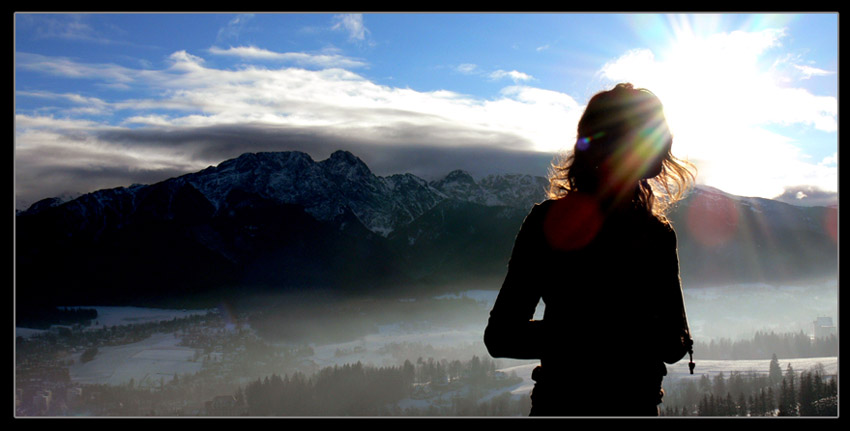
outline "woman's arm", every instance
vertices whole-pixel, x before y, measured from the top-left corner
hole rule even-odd
[[[669,228],[668,239],[665,243],[663,266],[662,268],[664,280],[660,306],[661,319],[660,323],[663,336],[661,348],[662,360],[669,364],[676,363],[684,357],[693,344],[686,312],[680,275],[676,235],[672,228]]]
[[[545,345],[544,322],[532,320],[536,308],[540,300],[542,291],[541,254],[545,245],[542,233],[542,225],[545,203],[534,207],[524,221],[516,238],[508,267],[508,271],[491,313],[484,335],[484,342],[491,356],[521,359],[540,359],[542,350]]]

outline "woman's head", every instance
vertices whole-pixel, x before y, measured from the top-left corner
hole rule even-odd
[[[613,89],[598,93],[591,98],[578,124],[577,134],[578,138],[571,153],[553,164],[550,176],[550,196],[557,197],[571,191],[578,191],[603,197],[610,200],[634,202],[658,216],[662,217],[668,206],[681,198],[694,180],[693,165],[677,159],[671,153],[672,137],[665,118],[661,102],[653,93],[644,89],[635,89],[630,83],[616,85]]]

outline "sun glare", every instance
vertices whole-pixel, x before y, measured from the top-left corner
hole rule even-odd
[[[771,197],[782,193],[790,172],[804,180],[813,174],[810,169],[799,170],[799,143],[771,131],[770,126],[797,123],[808,123],[818,129],[829,130],[822,125],[835,119],[832,113],[821,105],[811,108],[816,103],[827,103],[804,90],[791,87],[787,70],[794,70],[791,57],[779,51],[787,37],[786,27],[794,15],[745,16],[741,15],[699,15],[640,16],[633,19],[633,31],[642,40],[641,47],[627,52],[602,67],[601,76],[608,82],[629,82],[652,91],[661,99],[674,140],[673,155],[693,161],[700,167],[698,182],[710,184],[736,194]],[[752,169],[753,160],[760,160],[760,169]]]

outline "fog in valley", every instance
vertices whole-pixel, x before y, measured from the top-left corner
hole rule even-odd
[[[171,310],[129,307],[71,306],[97,309],[97,319],[68,327],[69,331],[17,328],[17,357],[48,349],[67,369],[67,376],[50,392],[53,411],[42,401],[44,390],[22,384],[22,372],[18,369],[18,407],[27,406],[31,415],[83,414],[96,416],[263,415],[427,415],[525,415],[529,406],[528,395],[534,384],[529,375],[537,362],[490,358],[481,340],[488,315],[498,293],[498,281],[453,286],[409,296],[388,293],[371,296],[346,297],[337,293],[321,292],[246,297],[239,301],[222,301],[215,307],[193,310]],[[832,344],[812,340],[800,351],[768,351],[771,342],[757,337],[770,334],[779,348],[795,337],[811,338],[817,317],[829,317],[837,329],[838,284],[836,278],[778,285],[754,284],[693,288],[685,287],[685,299],[695,342],[696,374],[687,374],[687,357],[670,368],[665,383],[669,402],[682,403],[685,384],[701,379],[767,375],[772,354],[777,354],[783,372],[788,366],[799,372],[817,368],[825,380],[837,374],[837,332],[832,332]],[[314,402],[295,408],[297,403],[280,401],[289,386],[310,387]],[[367,379],[389,378],[398,373],[396,382],[377,386],[355,386],[351,373]],[[371,393],[348,401],[337,385]],[[333,394],[326,410],[317,409],[323,388]],[[677,415],[686,410],[679,403],[666,411]],[[538,306],[537,318],[542,318],[543,303]],[[720,348],[737,344],[735,352]]]

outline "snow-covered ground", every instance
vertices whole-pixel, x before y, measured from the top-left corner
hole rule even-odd
[[[318,365],[323,367],[358,362],[380,366],[399,366],[398,360],[391,355],[385,348],[394,344],[411,344],[419,346],[430,346],[438,350],[453,349],[481,344],[484,324],[474,326],[468,326],[460,328],[422,327],[412,328],[399,325],[387,325],[379,327],[378,333],[370,334],[353,341],[323,345],[313,345],[314,355],[311,359]],[[468,360],[471,358],[456,358]]]
[[[92,361],[84,363],[80,361],[81,351],[73,355],[74,363],[68,368],[72,381],[89,384],[100,384],[123,385],[133,379],[136,385],[158,386],[161,378],[166,382],[170,382],[174,375],[193,374],[201,370],[202,361],[192,361],[196,353],[196,349],[176,345],[181,341],[172,334],[158,333],[142,341],[126,345],[101,347]]]
[[[785,285],[751,284],[717,287],[691,288],[685,287],[684,294],[690,325],[695,338],[707,342],[716,338],[741,339],[750,339],[757,330],[781,333],[802,331],[807,334],[812,334],[812,324],[815,319],[822,316],[832,317],[834,324],[838,327],[838,280],[813,282],[807,285]]]
[[[811,332],[811,321],[820,316],[832,316],[837,323],[837,281],[804,287],[790,286],[751,285],[717,288],[685,289],[685,296],[694,337],[706,341],[712,337],[739,338],[752,336],[755,330],[771,329],[777,332],[798,331]],[[419,325],[397,324],[381,326],[378,332],[343,343],[311,345],[315,353],[310,359],[315,365],[322,367],[360,362],[377,366],[398,366],[399,358],[393,355],[393,346],[408,345],[427,347],[440,352],[481,352],[483,332],[486,320],[462,327],[441,326],[438,322],[425,322]],[[125,384],[132,378],[138,383],[151,382],[158,384],[160,377],[169,380],[175,374],[193,373],[200,370],[201,362],[193,362],[194,349],[177,346],[179,340],[171,334],[157,334],[146,340],[128,345],[100,348],[94,360],[82,365],[77,354],[70,372],[72,380],[88,383]],[[153,309],[136,307],[92,307],[98,310],[97,327],[168,320],[206,311]],[[714,374],[722,371],[727,374],[733,370],[767,372],[769,360],[731,361],[703,360],[696,356],[696,375],[690,376],[687,369],[687,358],[668,368],[669,379],[698,377],[704,373]],[[528,361],[499,361],[506,373],[515,372],[524,382],[508,389],[517,394],[526,394],[533,385],[530,375],[535,363]],[[783,371],[789,362],[795,370],[806,370],[820,361],[829,374],[837,373],[837,358],[792,359],[786,360],[779,358]],[[470,290],[459,294],[479,301],[485,309],[491,308],[498,292],[494,290]],[[16,328],[19,335],[38,331]],[[451,359],[470,360],[471,353]],[[540,319],[544,308],[540,306],[537,315]],[[451,294],[440,298],[452,298]]]
[[[694,375],[690,375],[688,369],[688,362],[687,358],[673,365],[668,365],[668,379],[683,378],[698,378],[705,373],[712,377],[722,372],[727,378],[732,371],[744,373],[752,371],[765,374],[769,373],[769,366],[770,360],[765,359],[755,360],[702,360],[695,358],[696,367]],[[822,364],[826,375],[838,374],[838,357],[818,357],[816,358],[779,359],[780,367],[784,373],[788,364],[797,372],[810,370],[818,364]]]
[[[772,331],[776,333],[797,332],[812,333],[812,323],[817,317],[830,316],[838,327],[838,281],[833,279],[798,285],[777,285],[758,283],[712,287],[691,288],[686,285],[683,290],[689,321],[694,338],[706,342],[718,338],[739,339],[750,339],[756,331]],[[488,309],[494,305],[498,290],[469,290],[457,295],[443,295],[444,298],[465,296],[485,304]],[[544,307],[542,303],[536,310],[535,318],[541,319]]]

